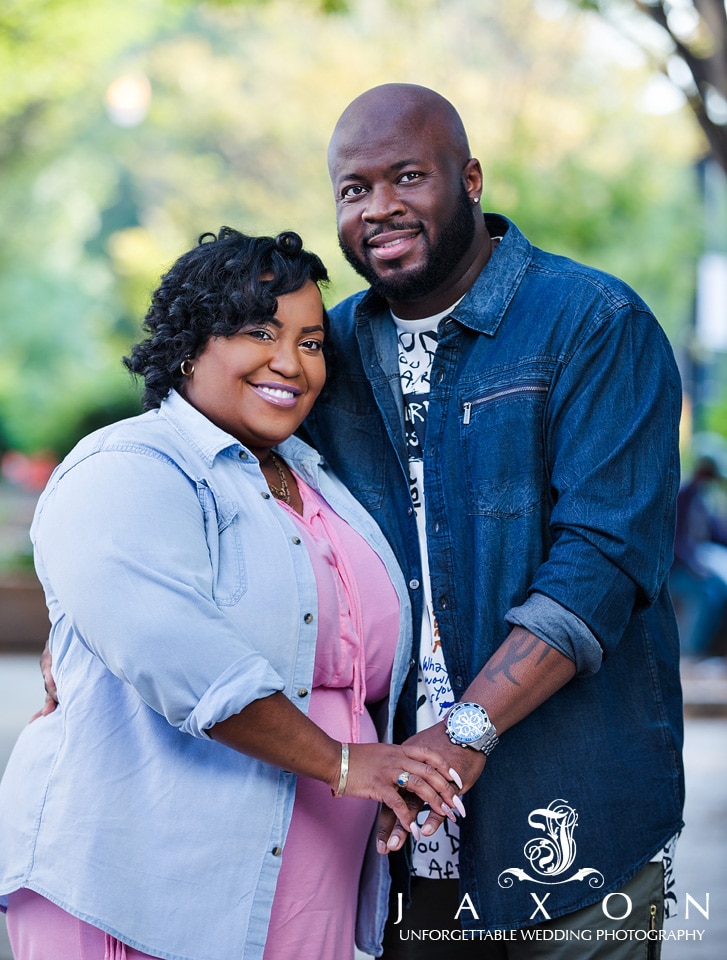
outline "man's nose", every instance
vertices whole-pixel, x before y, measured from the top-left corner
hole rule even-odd
[[[364,221],[373,223],[383,221],[405,214],[406,206],[396,185],[387,183],[385,184],[376,184],[369,192],[362,215]]]

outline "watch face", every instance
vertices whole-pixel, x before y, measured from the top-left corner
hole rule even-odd
[[[456,707],[450,714],[448,725],[452,733],[458,741],[465,743],[473,743],[481,738],[485,730],[485,719],[481,710],[471,705],[465,705],[457,709]]]

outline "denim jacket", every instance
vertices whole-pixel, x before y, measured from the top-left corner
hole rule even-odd
[[[32,530],[39,575],[45,587],[52,625],[50,639],[60,707],[23,730],[0,787],[0,909],[4,895],[25,886],[146,953],[170,960],[259,960],[263,954],[272,902],[293,806],[296,777],[210,740],[207,729],[259,698],[281,690],[305,714],[309,704],[318,624],[317,590],[313,567],[293,521],[272,499],[256,457],[173,392],[158,410],[102,429],[83,440],[57,469],[39,503]],[[401,603],[401,622],[389,700],[396,701],[409,665],[411,617],[406,586],[381,531],[344,487],[322,467],[317,452],[292,437],[279,448],[294,470],[370,543],[386,565]],[[387,861],[370,849],[360,892],[357,933],[361,948],[372,953],[381,937],[388,901]],[[381,737],[392,739],[388,703],[375,716]]]
[[[465,909],[459,919],[474,928],[514,928],[545,919],[534,898],[546,896],[547,915],[555,918],[595,902],[627,881],[680,829],[683,802],[682,715],[676,622],[664,582],[671,563],[678,476],[679,377],[667,339],[642,299],[618,279],[533,247],[512,222],[487,214],[489,233],[505,237],[471,289],[439,327],[423,450],[429,560],[435,612],[454,693],[458,698],[517,622],[575,660],[577,677],[502,737],[477,785],[466,795],[460,854],[461,892],[470,896],[476,915]],[[346,300],[331,312],[337,371],[305,426],[318,449],[383,529],[404,569],[416,616],[421,614],[421,564],[409,484],[395,329],[385,302],[370,291]],[[413,732],[416,669],[412,669],[399,708],[399,735]]]

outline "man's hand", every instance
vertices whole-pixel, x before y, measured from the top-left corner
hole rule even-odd
[[[47,642],[40,657],[40,667],[44,682],[46,694],[46,699],[43,708],[32,716],[30,722],[32,722],[42,716],[46,716],[50,714],[56,709],[58,702],[58,697],[56,685],[52,673],[52,659]]]
[[[463,693],[462,700],[478,703],[485,707],[499,735],[528,715],[575,676],[575,665],[570,659],[522,627],[515,627]],[[457,771],[462,779],[462,793],[471,788],[484,770],[486,757],[481,751],[452,744],[447,735],[444,721],[412,737],[407,743],[416,743],[437,751],[451,767],[452,782],[458,782],[452,771]],[[401,848],[407,833],[388,810],[382,810],[377,829],[377,849],[380,854]],[[438,812],[431,812],[421,829],[422,835],[431,836],[444,820]],[[408,806],[418,811],[421,805],[417,798],[405,793]],[[464,806],[459,813],[464,815]]]

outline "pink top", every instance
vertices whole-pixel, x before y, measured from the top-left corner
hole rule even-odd
[[[367,706],[387,697],[399,628],[399,604],[383,564],[372,549],[316,492],[296,477],[303,503],[303,516],[282,504],[296,523],[311,559],[318,587],[318,634],[309,717],[330,735],[346,742],[375,742],[378,737]],[[334,799],[326,784],[300,777],[297,782],[295,803],[274,900],[264,960],[352,960],[358,887],[365,849],[377,813],[377,802],[350,798]]]

